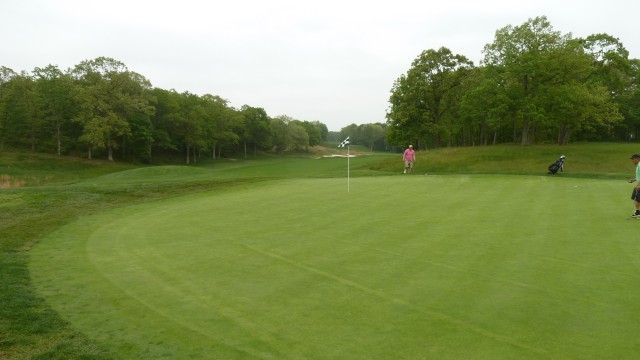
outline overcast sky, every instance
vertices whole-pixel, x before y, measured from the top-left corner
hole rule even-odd
[[[52,64],[64,70],[86,60],[102,56],[113,58],[149,79],[155,87],[187,91],[201,95],[208,93],[227,99],[234,108],[246,105],[264,108],[270,116],[286,115],[300,120],[319,121],[336,131],[352,123],[358,124],[384,122],[390,90],[398,77],[407,72],[413,60],[424,50],[447,47],[455,54],[464,55],[478,65],[484,46],[494,40],[495,31],[508,25],[520,25],[533,17],[545,15],[556,30],[581,38],[596,33],[606,33],[620,39],[633,58],[640,58],[640,0],[543,0],[527,1],[505,0],[420,0],[367,1],[353,0],[225,0],[152,0],[0,0],[0,64],[18,72]]]

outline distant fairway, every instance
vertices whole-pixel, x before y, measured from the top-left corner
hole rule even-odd
[[[640,221],[626,219],[631,212],[630,189],[619,181],[500,175],[419,175],[354,178],[347,194],[346,179],[305,179],[277,180],[130,206],[84,217],[52,233],[31,251],[31,274],[40,294],[72,325],[113,352],[117,358],[306,359],[631,359],[640,356],[640,256]]]

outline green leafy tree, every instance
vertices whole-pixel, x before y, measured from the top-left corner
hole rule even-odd
[[[212,153],[212,157],[221,157],[224,151],[233,152],[241,140],[241,136],[245,135],[245,121],[241,113],[228,105],[228,101],[219,96],[209,95],[205,95],[203,98],[205,102],[208,115],[206,119],[207,143]]]
[[[585,42],[578,39],[572,39],[570,34],[562,34],[554,29],[545,17],[538,17],[530,20],[520,26],[514,27],[510,25],[497,31],[494,42],[484,47],[484,63],[502,77],[495,80],[504,85],[510,104],[514,110],[513,115],[516,126],[521,129],[521,145],[528,145],[536,142],[536,136],[542,139],[550,139],[555,136],[559,144],[566,144],[573,133],[591,131],[597,126],[604,132],[610,132],[611,126],[618,121],[620,117],[610,99],[602,90],[601,81],[592,81],[594,72],[594,54],[584,51]]]
[[[406,75],[402,75],[395,83],[390,98],[390,109],[387,115],[389,125],[393,128],[390,140],[396,141],[396,145],[408,142],[421,146],[421,139],[431,139],[432,144],[437,147],[441,146],[444,141],[451,141],[451,122],[454,121],[452,112],[460,96],[458,89],[474,64],[462,55],[455,55],[448,49],[443,47],[437,50],[430,50],[424,51],[415,59]],[[398,135],[404,136],[398,139]]]
[[[315,146],[320,145],[323,140],[323,132],[324,130],[319,122],[300,121],[296,123],[304,128],[308,136],[308,146]]]
[[[631,141],[638,141],[640,138],[640,60],[636,59],[630,59],[630,65],[631,81],[623,93],[617,97],[617,102],[624,117],[624,126],[618,127],[619,137],[621,139]]]
[[[61,154],[80,145],[86,148],[89,158],[104,154],[111,161],[116,155],[123,159],[150,162],[154,153],[158,151],[184,153],[188,162],[196,161],[202,152],[210,149],[213,157],[240,152],[243,144],[246,158],[249,145],[253,147],[254,157],[258,151],[274,148],[273,131],[279,127],[271,127],[271,120],[264,110],[246,105],[241,111],[230,107],[227,100],[211,95],[198,96],[187,92],[180,94],[173,90],[153,89],[150,82],[142,75],[129,70],[124,63],[107,57],[83,61],[64,73],[52,65],[35,69],[32,76],[25,72],[18,74],[5,67],[0,67],[0,150],[6,143],[20,147],[55,149],[56,153]],[[286,142],[277,145],[277,151],[294,150],[317,144],[328,135],[327,126],[319,122],[298,121],[283,116],[284,128],[281,138]]]
[[[44,125],[39,116],[36,95],[36,87],[35,82],[32,76],[23,70],[21,73],[14,76],[8,82],[3,85],[3,91],[2,95],[4,116],[3,121],[3,139],[8,143],[15,146],[25,146],[35,151]]]
[[[384,138],[384,128],[379,124],[365,124],[361,126],[361,136],[364,143],[366,145],[373,151],[375,144]]]
[[[288,150],[293,151],[297,151],[301,150],[309,145],[309,137],[305,129],[301,124],[301,121],[297,120],[285,115],[281,115],[271,120],[271,130],[274,148],[277,153],[282,153]]]
[[[353,123],[341,129],[340,134],[338,141],[342,141],[344,139],[348,137],[350,138],[350,144],[361,144],[360,132],[359,125]]]
[[[244,134],[245,143],[252,147],[253,147],[254,157],[257,156],[258,149],[263,150],[269,149],[272,145],[270,129],[270,119],[264,109],[245,105],[241,107],[240,111],[244,119],[245,125],[245,136]],[[246,146],[245,147],[245,158],[247,157]]]
[[[150,158],[157,151],[162,151],[166,150],[175,151],[179,142],[174,133],[174,123],[180,116],[180,111],[181,95],[174,90],[166,90],[158,88],[154,88],[151,92],[152,96],[155,100],[155,112],[151,119],[151,133],[152,139],[149,152]]]
[[[4,147],[5,141],[7,140],[6,119],[9,115],[8,114],[7,104],[8,98],[8,90],[10,81],[18,75],[11,69],[0,65],[0,151],[2,151]]]
[[[304,126],[299,123],[301,122],[289,122],[287,130],[289,134],[290,143],[287,146],[295,151],[299,151],[303,149],[307,149],[309,145],[309,136]]]
[[[83,134],[80,139],[82,141],[89,144],[88,157],[90,160],[92,157],[92,150],[95,149],[97,150],[108,149],[108,160],[113,161],[112,149],[117,148],[117,144],[115,142],[115,138],[122,135],[129,134],[129,127],[128,123],[114,113],[110,112],[105,115],[89,119],[85,124]]]
[[[291,118],[287,116],[282,115],[272,119],[271,124],[271,130],[274,148],[277,153],[282,153],[287,150],[288,146],[291,142],[290,135],[288,129],[288,124],[291,120]]]
[[[151,91],[151,83],[143,76],[135,72],[127,71],[127,72],[115,74],[118,78],[113,80],[119,84],[119,91],[114,91],[116,98],[114,104],[116,113],[127,122],[130,132],[124,133],[121,139],[123,156],[127,156],[133,159],[149,162],[151,158],[150,148],[153,141],[153,126],[151,120],[155,112],[155,100]]]
[[[570,36],[564,36],[559,32],[554,30],[545,16],[530,19],[522,25],[514,27],[510,25],[498,30],[493,43],[486,45],[484,49],[484,63],[490,66],[503,68],[509,90],[508,91],[517,109],[516,118],[520,121],[522,146],[532,144],[537,129],[544,120],[544,112],[541,95],[544,89],[556,74],[549,73],[548,68],[554,61],[551,55],[555,49],[564,47],[566,42],[570,40]]]
[[[615,132],[620,140],[628,140],[636,127],[637,118],[634,114],[640,107],[636,97],[637,81],[638,74],[633,60],[629,59],[629,53],[619,39],[607,34],[602,33],[588,36],[584,39],[580,39],[587,54],[592,56],[594,70],[589,81],[594,84],[602,84],[623,114],[622,120],[615,124]],[[596,129],[597,132],[604,132],[608,127]]]
[[[328,133],[329,135],[328,127],[323,123],[319,121],[314,121],[310,123],[313,124],[318,130],[320,138],[320,142],[325,141],[328,139]]]
[[[154,109],[150,104],[145,92],[150,89],[150,83],[140,75],[130,72],[123,63],[110,58],[101,57],[93,60],[84,61],[77,65],[71,72],[83,88],[81,112],[78,118],[85,128],[84,133],[81,138],[88,146],[90,158],[92,149],[106,149],[108,159],[113,162],[113,150],[119,147],[120,142],[131,136],[131,126],[128,120],[135,114],[147,117],[148,134],[152,134],[150,119]],[[151,137],[147,136],[146,142],[151,143]],[[98,137],[105,136],[104,140]]]
[[[614,98],[624,93],[632,81],[632,68],[628,57],[629,53],[619,39],[607,34],[602,33],[591,35],[584,39],[579,39],[587,54],[591,55],[593,68],[590,79],[605,86]]]
[[[495,69],[488,67],[482,67],[476,69],[468,79],[466,85],[467,89],[461,99],[460,104],[459,115],[464,125],[469,129],[471,146],[476,145],[475,139],[478,138],[478,144],[486,145],[490,142],[495,145],[499,139],[499,135],[509,128],[510,120],[513,109],[512,103],[506,91],[503,79],[499,74],[494,72]],[[474,135],[474,130],[477,130],[477,136]]]
[[[229,130],[223,141],[229,151],[234,153],[238,153],[241,151],[246,155],[247,150],[245,137],[247,134],[245,120],[241,112],[233,107],[227,107],[225,113],[226,113],[225,120],[225,126]],[[243,149],[239,149],[241,145]]]
[[[53,135],[57,155],[60,156],[63,149],[63,141],[71,142],[71,139],[63,134],[65,128],[71,130],[74,124],[71,120],[76,117],[79,99],[78,96],[78,88],[74,82],[70,75],[64,73],[55,66],[51,65],[44,68],[36,68],[33,72],[35,77],[37,97],[40,109],[39,115],[43,117]]]
[[[192,160],[197,162],[196,149],[206,144],[205,121],[207,116],[206,109],[203,101],[198,95],[186,92],[181,95],[180,114],[174,118],[176,135],[180,138],[182,147],[186,157],[186,164],[190,164]]]
[[[546,68],[550,78],[541,91],[541,107],[545,112],[545,128],[548,132],[547,138],[554,138],[554,130],[557,135],[557,144],[566,145],[573,134],[582,134],[599,132],[605,137],[612,133],[613,126],[622,119],[615,104],[603,83],[590,81],[593,71],[593,59],[591,55],[584,52],[580,40],[568,40],[560,47],[550,51],[550,60]]]

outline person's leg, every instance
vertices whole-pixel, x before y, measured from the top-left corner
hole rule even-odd
[[[634,202],[635,210],[634,214],[632,216],[640,218],[640,191],[639,191],[636,189],[635,188],[632,194],[632,198]]]

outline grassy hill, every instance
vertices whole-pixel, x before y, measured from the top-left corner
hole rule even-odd
[[[630,155],[640,151],[640,146],[635,144],[593,143],[584,143],[565,146],[549,145],[543,145],[528,147],[509,145],[490,146],[467,148],[442,148],[417,152],[415,173],[481,173],[522,174],[533,175],[546,173],[547,167],[562,155],[566,156],[564,176],[603,178],[615,178],[633,173],[633,168],[629,159]],[[400,159],[388,159],[375,165],[372,169],[388,170],[401,168]]]
[[[443,148],[418,151],[415,172],[419,174],[452,173],[488,173],[533,175],[546,173],[547,167],[561,155],[566,155],[565,176],[603,178],[616,178],[634,173],[628,157],[633,153],[640,152],[640,145],[627,143],[582,143],[565,146],[548,145],[527,146],[507,145],[455,148]],[[99,178],[104,175],[128,170],[150,168],[149,172],[160,178],[170,174],[170,167],[142,165],[65,157],[23,151],[13,152],[0,152],[0,188],[30,187],[71,184],[87,179]],[[338,155],[346,155],[348,150],[331,147],[319,146],[307,152],[277,156],[270,154],[260,154],[259,158],[215,159],[203,158],[187,167],[191,168],[213,170],[228,177],[234,177],[343,176],[343,163],[322,164],[316,160]],[[353,175],[372,175],[374,171],[386,174],[397,173],[402,169],[401,154],[373,152],[362,146],[351,146]],[[206,179],[207,175],[201,171],[196,175],[197,170],[183,170],[185,179]],[[174,163],[165,166],[186,167],[181,163]]]
[[[0,152],[0,358],[25,359],[110,358],[110,354],[73,329],[37,296],[28,271],[29,251],[40,239],[62,226],[86,215],[124,206],[204,191],[245,186],[252,183],[278,178],[346,177],[346,158],[322,157],[334,154],[346,154],[346,150],[325,149],[305,154],[278,156],[265,156],[258,159],[203,159],[194,165],[146,166],[53,156],[23,152]],[[550,145],[526,147],[507,145],[467,148],[448,148],[420,151],[417,155],[415,174],[482,174],[545,175],[547,166],[563,154],[567,157],[565,173],[558,176],[600,179],[622,179],[630,177],[634,171],[629,155],[640,151],[640,146],[635,144],[589,143],[561,147]],[[351,176],[401,175],[402,166],[400,154],[370,153],[364,148],[352,147],[352,153],[359,156],[350,159]]]

